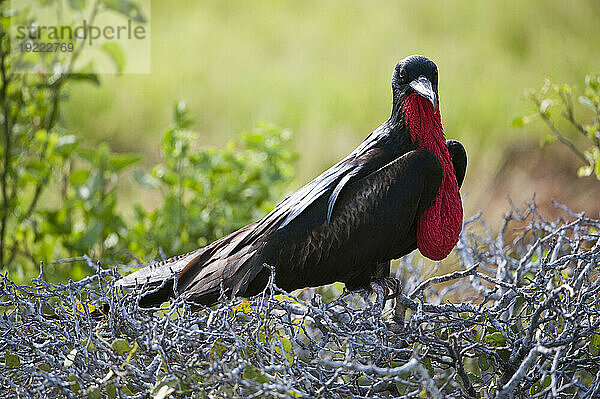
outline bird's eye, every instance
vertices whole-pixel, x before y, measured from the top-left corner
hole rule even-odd
[[[407,79],[407,74],[405,70],[401,70],[399,76],[399,78],[401,83],[406,83]]]

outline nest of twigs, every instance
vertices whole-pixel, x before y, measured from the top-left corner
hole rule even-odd
[[[600,395],[600,282],[598,275],[600,256],[600,221],[563,208],[564,216],[554,221],[544,220],[532,202],[524,211],[511,207],[498,234],[493,236],[478,215],[468,220],[450,264],[455,273],[440,275],[443,265],[427,263],[414,256],[403,259],[396,269],[404,281],[403,293],[395,299],[409,309],[400,331],[390,328],[387,308],[381,316],[369,295],[341,291],[337,285],[291,295],[271,283],[261,295],[250,299],[224,299],[213,307],[196,310],[180,299],[153,311],[138,308],[141,291],[125,294],[113,286],[118,269],[105,269],[84,257],[98,272],[82,281],[59,285],[46,282],[42,274],[28,286],[17,286],[5,275],[0,282],[0,387],[3,397],[167,398],[172,397],[295,397],[356,398],[387,397],[594,397]]]

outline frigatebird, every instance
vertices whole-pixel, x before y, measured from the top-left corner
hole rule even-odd
[[[119,286],[130,288],[142,284],[159,287],[141,299],[140,306],[153,306],[179,294],[195,304],[212,305],[223,292],[230,296],[250,297],[261,292],[267,284],[271,271],[265,265],[275,267],[275,283],[286,291],[343,281],[349,290],[368,289],[379,282],[389,279],[391,260],[399,258],[418,248],[424,256],[434,260],[444,259],[457,243],[462,227],[463,210],[459,190],[466,172],[466,151],[458,141],[445,140],[440,117],[438,90],[438,71],[435,63],[422,55],[412,55],[398,62],[392,74],[393,103],[391,116],[367,137],[352,153],[278,204],[273,210],[261,219],[194,251],[146,266],[118,281]]]

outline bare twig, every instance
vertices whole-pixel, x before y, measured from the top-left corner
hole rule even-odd
[[[401,260],[399,267],[405,270],[407,295],[400,293],[395,300],[410,310],[400,334],[396,334],[369,298],[358,293],[305,290],[296,296],[277,287],[274,266],[266,290],[250,299],[224,297],[214,306],[193,310],[182,296],[159,308],[144,311],[138,307],[139,298],[157,287],[143,287],[137,292],[123,293],[115,288],[113,280],[120,275],[115,269],[103,269],[89,255],[64,261],[84,261],[97,273],[77,282],[53,284],[44,280],[44,272],[28,286],[16,285],[5,275],[0,280],[0,349],[5,361],[0,363],[0,395],[26,398],[100,396],[135,398],[161,396],[160,392],[182,397],[200,394],[209,397],[349,397],[417,397],[424,392],[430,397],[592,397],[600,392],[600,357],[598,350],[600,291],[599,273],[600,246],[596,232],[600,227],[600,222],[566,210],[567,217],[550,222],[543,219],[532,201],[525,210],[510,210],[498,235],[494,237],[478,217],[468,222],[457,250],[463,271],[424,280],[417,270],[435,269],[435,265],[419,263],[411,257]],[[464,302],[443,304],[443,298],[453,295]],[[491,270],[495,278],[478,271]],[[441,287],[437,283],[450,281],[452,285]]]

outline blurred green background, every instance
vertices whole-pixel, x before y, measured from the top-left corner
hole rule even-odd
[[[596,216],[600,210],[600,182],[592,177],[577,178],[578,168],[589,163],[586,174],[600,176],[600,74],[599,56],[600,4],[597,0],[506,2],[454,1],[433,2],[364,1],[284,2],[117,0],[20,0],[8,3],[0,0],[0,66],[9,72],[0,76],[0,98],[2,130],[0,181],[0,271],[7,270],[24,280],[38,274],[38,264],[85,254],[111,264],[175,255],[197,248],[266,214],[285,194],[301,186],[346,155],[391,114],[391,74],[397,61],[416,52],[435,60],[440,70],[440,105],[446,137],[460,140],[467,149],[469,162],[462,192],[466,218],[481,210],[492,228],[499,225],[508,207],[508,196],[520,207],[535,194],[540,211],[548,218],[556,215],[551,199]],[[150,30],[150,40],[109,42],[86,46],[73,37],[66,40],[82,51],[56,53],[11,51],[20,41],[4,34],[8,28],[75,25],[86,19],[101,26],[124,24],[130,18]],[[93,263],[78,259],[78,266],[51,264],[48,275],[79,279],[91,272]],[[552,123],[581,149],[573,151],[563,145],[540,146],[550,132],[544,121]],[[51,37],[41,35],[28,41],[43,43]],[[547,88],[525,96],[526,88]],[[95,75],[114,68],[124,73]],[[547,77],[561,86],[546,85]],[[127,72],[147,70],[151,73],[135,74]],[[572,119],[570,126],[560,112]]]
[[[600,2],[547,0],[490,2],[474,1],[327,1],[259,1],[151,1],[151,73],[142,75],[104,76],[100,88],[77,84],[63,110],[65,126],[99,141],[106,140],[117,150],[142,152],[150,164],[159,157],[158,143],[162,128],[169,123],[171,104],[178,99],[185,99],[195,120],[194,129],[201,133],[201,144],[221,144],[261,119],[294,131],[294,148],[302,154],[297,165],[297,186],[307,181],[354,149],[363,138],[389,116],[391,105],[390,77],[397,60],[413,53],[424,54],[436,62],[440,71],[440,94],[443,123],[447,137],[460,139],[467,148],[470,162],[464,190],[467,215],[479,209],[505,208],[507,194],[521,201],[536,193],[568,201],[569,192],[581,193],[584,188],[563,189],[561,184],[598,185],[592,178],[575,182],[575,167],[560,165],[558,170],[543,172],[529,156],[534,152],[544,160],[568,165],[572,158],[560,149],[539,155],[541,123],[524,128],[512,128],[511,119],[531,109],[522,96],[525,88],[540,88],[545,77],[582,87],[585,74],[599,70]],[[500,166],[520,165],[517,179],[498,175]],[[599,207],[575,194],[575,207],[588,205],[595,210]],[[562,173],[559,183],[543,182]]]

